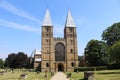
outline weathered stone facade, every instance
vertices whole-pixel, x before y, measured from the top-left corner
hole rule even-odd
[[[77,41],[76,26],[74,25],[72,17],[70,11],[68,11],[68,15],[66,21],[64,31],[64,38],[54,38],[53,35],[53,27],[50,16],[49,11],[47,10],[44,20],[42,27],[42,35],[41,40],[42,38],[41,46],[42,44],[41,53],[41,71],[52,71],[50,72],[58,71],[73,71],[74,69],[74,68],[78,67],[78,56]]]
[[[35,50],[33,51],[34,57],[34,69],[39,69],[40,71],[41,65],[41,54],[40,50]],[[32,63],[32,62],[31,61],[31,63]]]

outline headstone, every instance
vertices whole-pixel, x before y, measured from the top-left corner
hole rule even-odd
[[[0,75],[6,75],[6,71],[2,71],[1,70]]]
[[[90,71],[85,71],[84,74],[84,80],[94,80],[94,72]]]
[[[67,78],[71,77],[72,73],[71,75],[71,72],[67,74]]]
[[[79,73],[78,69],[76,72],[77,73]]]
[[[14,69],[12,67],[11,71],[13,75],[14,73]]]
[[[45,75],[44,78],[47,78],[47,71],[45,71]]]
[[[27,78],[27,74],[22,74],[20,75],[21,79],[26,79]]]
[[[39,74],[40,72],[41,71],[37,71],[36,74]]]
[[[51,76],[55,75],[54,74],[54,72],[51,72]]]

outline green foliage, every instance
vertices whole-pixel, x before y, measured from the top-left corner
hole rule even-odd
[[[85,57],[83,56],[78,56],[78,61],[79,61],[78,65],[79,67],[83,67],[84,65],[84,67],[87,66],[85,59]]]
[[[95,71],[94,77],[95,79],[93,80],[120,80],[120,70],[103,70],[101,71]],[[72,80],[84,80],[84,72],[78,72],[80,73],[72,72],[71,71],[72,75],[69,79]],[[66,72],[67,75],[69,72]],[[89,80],[91,80],[90,78]]]
[[[103,41],[94,40],[90,40],[87,45],[85,49],[85,58],[90,66],[99,66],[106,65],[107,62],[108,64],[108,59],[109,61],[107,51],[107,47],[106,43],[102,42]]]
[[[18,52],[18,54],[13,53],[8,55],[8,57],[5,62],[5,66],[7,67],[14,68],[27,68],[29,64],[30,67],[29,61],[29,57],[28,59],[27,55],[22,52]]]
[[[102,36],[102,38],[105,42],[106,40],[107,45],[110,46],[114,44],[115,43],[120,40],[120,21],[119,23],[115,23],[111,26],[107,28],[107,29],[103,31]]]
[[[120,41],[118,41],[118,42],[112,45],[109,50],[111,62],[113,63],[120,64]]]
[[[3,68],[4,67],[4,63],[2,59],[0,59],[0,68]]]
[[[110,64],[108,67],[109,71],[110,70],[120,69],[120,64]]]
[[[78,54],[78,61],[82,60],[83,56],[79,56]]]
[[[22,52],[19,52],[16,56],[14,60],[14,64],[16,65],[16,68],[25,68],[27,65],[27,55]]]
[[[77,71],[81,72],[82,71],[88,71],[101,70],[107,70],[109,68],[106,66],[97,66],[93,67],[79,67],[74,70],[76,72]]]
[[[76,72],[79,71],[79,72],[84,71],[94,71],[95,69],[95,67],[79,67],[73,70]]]
[[[108,66],[98,66],[94,68],[96,68],[96,70],[107,70],[108,68]]]
[[[15,67],[14,61],[16,54],[14,53],[12,53],[8,55],[8,58],[6,58],[5,63],[5,67],[11,67],[11,69],[14,65]]]

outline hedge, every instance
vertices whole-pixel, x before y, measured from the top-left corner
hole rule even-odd
[[[101,70],[107,70],[109,68],[106,66],[97,66],[95,67],[79,67],[73,70],[76,71],[74,72],[79,71],[79,72],[82,71],[88,71]]]
[[[115,69],[120,69],[120,64],[112,64],[108,66],[109,71],[110,70]]]

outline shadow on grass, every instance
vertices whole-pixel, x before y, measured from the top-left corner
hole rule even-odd
[[[99,74],[120,74],[120,72],[102,72],[100,73],[96,73]]]

